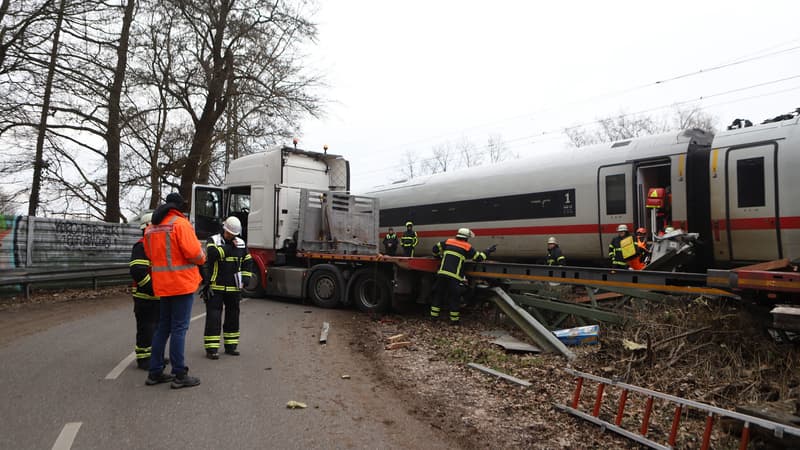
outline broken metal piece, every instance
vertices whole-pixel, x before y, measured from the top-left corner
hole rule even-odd
[[[328,333],[329,333],[330,326],[329,322],[323,322],[322,330],[320,336],[319,340],[320,344],[326,344],[327,340]]]
[[[530,382],[520,379],[492,369],[483,365],[475,363],[468,363],[467,366],[479,370],[488,374],[493,375],[511,382],[527,387],[531,386]]]
[[[495,340],[489,342],[495,344],[502,347],[506,350],[512,351],[527,352],[540,353],[542,350],[539,348],[529,344],[521,341],[508,334],[503,334],[502,336],[498,336]]]

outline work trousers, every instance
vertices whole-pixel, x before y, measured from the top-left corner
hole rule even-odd
[[[239,323],[241,292],[227,292],[215,291],[206,304],[206,317],[204,337],[204,347],[207,353],[215,353],[219,350],[221,341],[224,340],[225,349],[235,350],[238,346],[240,334]],[[222,320],[223,309],[224,307],[224,324]]]
[[[172,374],[181,376],[187,373],[188,369],[185,364],[184,358],[185,344],[185,337],[189,327],[192,307],[194,300],[193,293],[181,295],[162,297],[160,301],[160,315],[157,329],[153,337],[150,365],[151,378],[155,378],[164,370],[164,351],[169,338],[169,355],[172,368]]]
[[[460,281],[450,276],[442,275],[437,275],[436,285],[430,312],[432,318],[437,318],[440,316],[441,306],[446,303],[449,309],[449,317],[451,322],[458,322],[460,319]]]
[[[153,336],[159,321],[160,309],[160,301],[156,299],[148,299],[134,298],[134,312],[136,323],[135,354],[138,363],[151,358]]]

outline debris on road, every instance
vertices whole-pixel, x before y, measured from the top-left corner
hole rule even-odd
[[[308,406],[304,403],[292,400],[291,399],[288,403],[287,401],[286,407],[289,409],[304,409]]]
[[[387,350],[393,350],[395,349],[408,347],[412,345],[413,344],[409,341],[402,341],[398,342],[394,342],[386,345],[385,348]]]
[[[347,374],[344,374],[340,377],[343,379],[350,379],[351,377],[351,376]]]
[[[557,330],[553,331],[553,334],[563,343],[567,345],[582,345],[599,344],[599,325],[589,325],[580,327]]]
[[[632,351],[645,350],[647,349],[647,345],[638,343],[627,339],[622,339],[622,343],[624,348],[627,350]]]
[[[319,340],[320,344],[326,344],[330,326],[329,322],[323,322],[322,329]]]
[[[488,374],[507,380],[525,387],[531,386],[530,382],[520,379],[492,369],[480,364],[473,363],[469,363],[466,365],[473,368]]]
[[[541,353],[541,349],[537,347],[521,341],[508,334],[504,334],[499,336],[494,340],[490,342],[510,351],[537,353]]]
[[[390,343],[397,342],[403,340],[404,340],[408,337],[406,335],[401,333],[402,334],[398,334],[388,337],[387,340]]]

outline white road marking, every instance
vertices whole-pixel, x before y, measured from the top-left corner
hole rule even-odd
[[[52,448],[54,450],[70,450],[77,434],[83,422],[72,422],[65,424],[61,432],[55,442]]]
[[[126,368],[135,360],[135,352],[133,352],[128,355],[113,368],[105,377],[106,380],[113,380],[117,379]],[[206,316],[206,313],[202,313],[191,318],[190,322],[197,320]],[[249,299],[241,299],[240,304],[245,302]]]

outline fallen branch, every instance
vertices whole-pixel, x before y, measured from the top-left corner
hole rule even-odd
[[[656,347],[664,344],[668,342],[695,334],[708,330],[712,328],[711,326],[707,326],[702,328],[678,334],[654,343],[651,348],[655,348]]]

